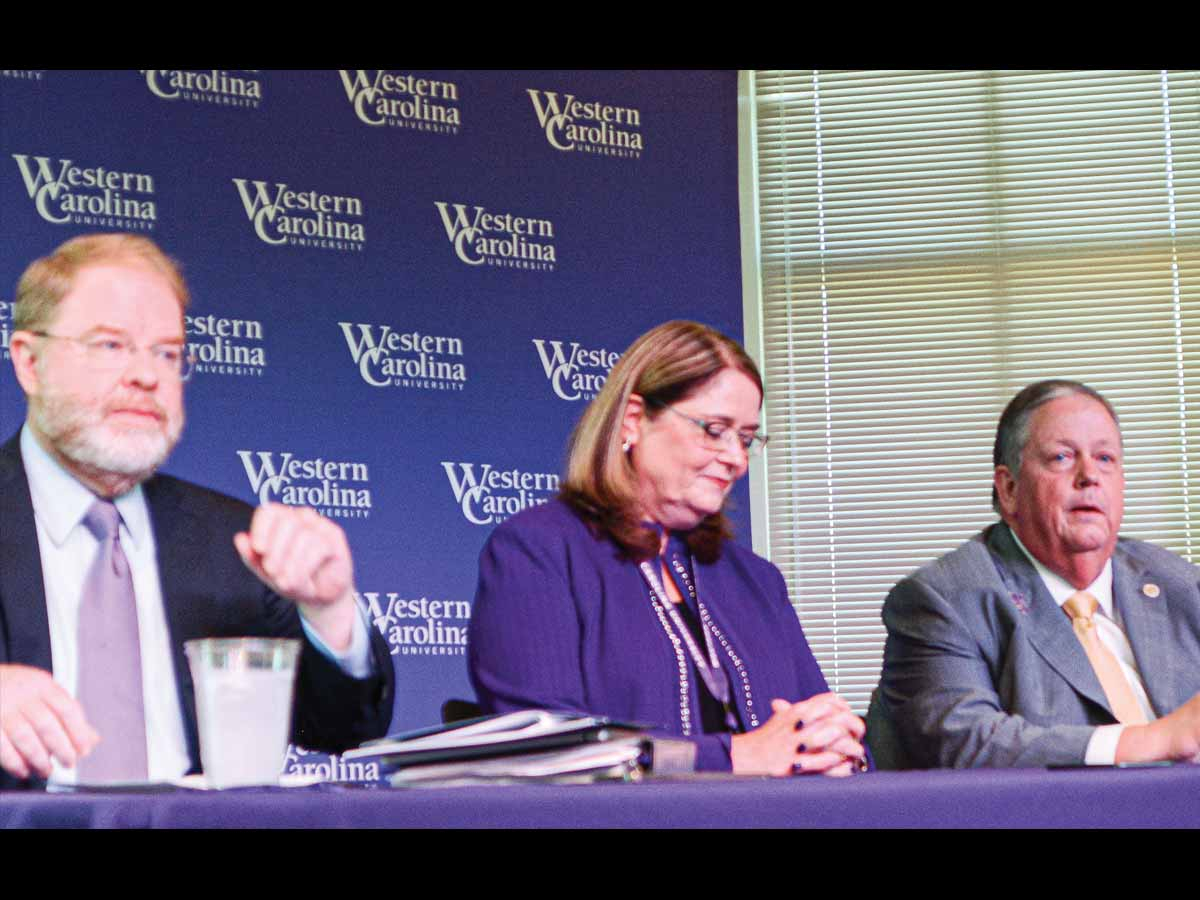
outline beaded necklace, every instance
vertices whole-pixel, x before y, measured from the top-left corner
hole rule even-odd
[[[741,679],[746,711],[749,715],[751,729],[759,724],[753,705],[753,698],[744,664],[714,621],[707,608],[698,597],[695,585],[680,557],[676,553],[672,559],[672,567],[685,586],[689,596],[698,610],[707,653],[702,652],[665,589],[654,566],[647,560],[638,565],[649,588],[649,598],[662,627],[671,641],[679,668],[680,702],[680,716],[683,735],[692,735],[690,688],[685,650],[710,693],[723,708],[726,723],[731,733],[741,732],[742,728],[734,711],[729,680],[721,666],[713,639],[714,635],[730,658]]]

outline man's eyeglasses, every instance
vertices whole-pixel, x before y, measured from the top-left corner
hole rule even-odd
[[[89,367],[99,372],[123,371],[140,348],[128,337],[116,335],[100,335],[88,338],[82,338],[58,335],[43,331],[31,332],[42,338],[67,341],[82,349]],[[148,347],[155,369],[163,376],[186,382],[194,372],[196,358],[181,344],[158,344]]]
[[[670,405],[647,399],[647,405],[657,408],[668,410],[698,427],[707,438],[706,443],[716,449],[732,435],[749,456],[757,456],[770,439],[768,435],[746,430],[737,430],[727,423],[721,422],[712,422],[692,417],[679,411]]]

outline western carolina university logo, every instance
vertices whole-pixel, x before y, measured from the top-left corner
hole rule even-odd
[[[516,216],[509,213],[490,213],[483,207],[476,205],[469,211],[464,204],[434,201],[448,238],[458,258],[464,263],[474,266],[483,265],[553,271],[556,261],[553,224],[549,220]]]
[[[13,154],[27,193],[39,215],[49,223],[93,226],[131,231],[153,231],[157,218],[154,179],[150,174],[119,171],[101,166],[84,167],[65,157],[53,162],[49,157]]]
[[[196,373],[262,377],[266,364],[262,323],[257,321],[210,316],[185,316],[188,351],[196,357]]]
[[[161,99],[174,101],[179,100],[228,106],[257,108],[262,98],[261,82],[255,77],[258,70],[237,70],[237,74],[226,70],[190,70],[148,69],[138,71],[145,79],[147,87],[153,95]]]
[[[337,755],[308,751],[289,744],[286,752],[283,774],[310,776],[320,781],[355,782],[380,781],[379,763],[375,761],[367,762],[356,760],[348,761]]]
[[[367,591],[356,595],[360,603],[364,605],[372,621],[386,639],[392,655],[464,655],[467,642],[467,631],[472,608],[469,602],[461,600],[431,600],[424,596],[416,599],[402,599],[397,592],[380,593]]]
[[[640,158],[643,147],[640,114],[637,109],[615,106],[595,101],[581,102],[572,94],[560,95],[556,92],[527,89],[537,119],[550,145],[558,151],[572,151],[620,157]]]
[[[338,322],[359,376],[368,384],[377,387],[393,386],[433,390],[464,390],[466,379],[465,364],[461,361],[464,351],[462,338],[396,331],[389,325]]]
[[[0,301],[0,352],[5,360],[10,359],[10,343],[12,320],[12,303],[8,301]]]
[[[238,450],[249,483],[261,503],[278,502],[290,505],[309,506],[328,518],[368,518],[372,507],[368,468],[364,463],[326,460],[319,458],[299,458],[289,451],[282,452]]]
[[[488,463],[478,464],[472,463],[442,461],[441,465],[447,477],[455,499],[468,522],[479,525],[498,523],[523,510],[550,500],[559,489],[560,477],[555,474],[523,471],[516,469],[501,470]]]
[[[357,118],[368,125],[393,127],[457,135],[461,124],[460,110],[456,107],[459,97],[458,86],[451,82],[416,77],[412,74],[360,69],[356,70],[339,70],[342,86]]]
[[[273,245],[287,244],[345,251],[362,251],[365,239],[364,224],[351,220],[363,217],[363,205],[361,198],[290,189],[287,183],[275,183],[269,186],[266,182],[232,178],[255,234],[265,243]]]
[[[543,370],[555,394],[562,399],[571,401],[593,399],[603,386],[612,367],[620,357],[619,353],[603,349],[587,349],[574,340],[565,345],[563,341],[533,339]]]

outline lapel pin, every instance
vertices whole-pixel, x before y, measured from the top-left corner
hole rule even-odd
[[[1023,614],[1028,614],[1028,606],[1025,597],[1021,593],[1013,592],[1011,595],[1011,599],[1019,611]]]
[[[1156,598],[1160,595],[1161,591],[1158,585],[1153,583],[1147,583],[1142,587],[1142,591],[1145,596],[1149,598]]]

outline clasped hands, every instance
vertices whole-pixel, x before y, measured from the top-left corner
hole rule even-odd
[[[1147,724],[1126,726],[1119,739],[1116,752],[1116,763],[1131,763],[1167,760],[1200,763],[1200,693],[1196,693],[1186,702],[1168,714]]]
[[[834,693],[825,693],[794,703],[779,699],[772,700],[772,717],[755,730],[733,736],[731,743],[732,768],[735,774],[762,774],[780,776],[803,773],[820,773],[833,776],[845,776],[857,771],[866,756],[862,741],[866,730],[863,720],[852,712],[848,704]]]
[[[248,568],[274,592],[296,603],[307,622],[336,653],[350,646],[356,612],[353,590],[353,567],[350,551],[342,528],[310,509],[271,503],[256,509],[248,531],[234,535],[234,546]],[[81,704],[46,671],[26,665],[0,664],[0,768],[19,778],[50,777],[52,757],[68,768],[92,750],[102,737],[87,719]]]

